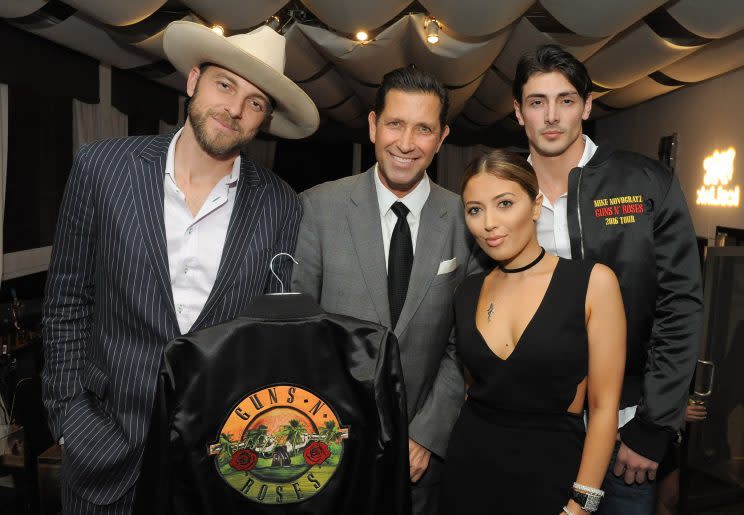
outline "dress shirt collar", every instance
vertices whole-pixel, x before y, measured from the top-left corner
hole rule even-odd
[[[175,150],[177,142],[183,130],[183,127],[177,131],[171,141],[168,149],[165,168],[165,175],[170,177],[175,182]],[[230,175],[225,179],[225,184],[230,185],[238,181],[240,175],[241,157],[239,154],[234,161]]]
[[[579,167],[584,167],[592,158],[598,147],[587,135],[583,134],[581,135],[584,140],[584,148],[582,156],[576,166]],[[543,200],[542,205],[552,210],[553,207],[546,195],[543,194]],[[526,160],[532,165],[531,153]],[[567,191],[560,196],[563,197],[567,196]]]
[[[410,193],[400,199],[386,187],[382,183],[379,177],[379,165],[376,163],[374,171],[375,186],[380,214],[381,217],[385,217],[394,203],[398,201],[402,202],[409,210],[409,216],[413,216],[414,219],[418,219],[425,203],[428,198],[431,188],[429,178],[425,172],[422,179]]]
[[[582,156],[576,166],[581,167],[585,166],[591,159],[598,148],[596,144],[586,135],[582,133],[582,137],[584,141],[584,148]],[[532,165],[532,158],[531,153],[526,160]]]
[[[579,167],[584,167],[591,159],[598,148],[596,144],[586,135],[581,135],[584,139],[585,144],[584,149],[582,156],[577,165]]]

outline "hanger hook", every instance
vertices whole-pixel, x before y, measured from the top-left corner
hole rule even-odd
[[[273,275],[279,283],[281,287],[281,293],[285,293],[285,288],[283,282],[276,273],[274,269],[274,260],[278,257],[282,256],[286,256],[290,258],[295,264],[299,264],[297,260],[290,254],[285,252],[280,252],[273,256],[270,262],[270,270]]]

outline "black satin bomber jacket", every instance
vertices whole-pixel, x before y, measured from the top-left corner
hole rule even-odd
[[[636,416],[620,430],[621,438],[631,449],[657,462],[664,456],[668,443],[681,424],[701,338],[703,309],[700,266],[695,235],[687,205],[676,175],[659,162],[638,154],[600,145],[591,160],[582,168],[575,168],[569,173],[567,211],[572,257],[596,261],[609,266],[619,278],[627,320],[627,361],[620,407],[638,405]]]
[[[154,416],[140,480],[146,479],[152,501],[144,503],[150,513],[207,514],[410,514],[407,418],[404,383],[396,337],[384,326],[340,315],[326,314],[307,294],[264,295],[253,300],[248,309],[235,320],[174,339],[165,349]]]

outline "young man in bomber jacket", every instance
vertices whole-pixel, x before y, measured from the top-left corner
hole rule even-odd
[[[638,154],[595,145],[582,131],[582,121],[588,119],[591,109],[591,80],[583,64],[556,45],[545,45],[519,59],[513,87],[515,113],[529,140],[530,156],[544,199],[537,226],[539,242],[547,250],[565,258],[593,260],[611,266],[620,281],[627,318],[627,363],[619,415],[618,444],[602,488],[605,492],[599,514],[653,514],[656,469],[681,421],[697,354],[702,324],[702,301],[700,267],[693,227],[682,191],[674,174],[660,163]]]

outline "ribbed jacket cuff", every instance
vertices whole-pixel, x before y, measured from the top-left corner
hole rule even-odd
[[[632,450],[641,455],[658,463],[662,460],[666,453],[670,441],[673,436],[672,432],[665,428],[660,427],[644,421],[635,416],[619,430],[623,443]]]

